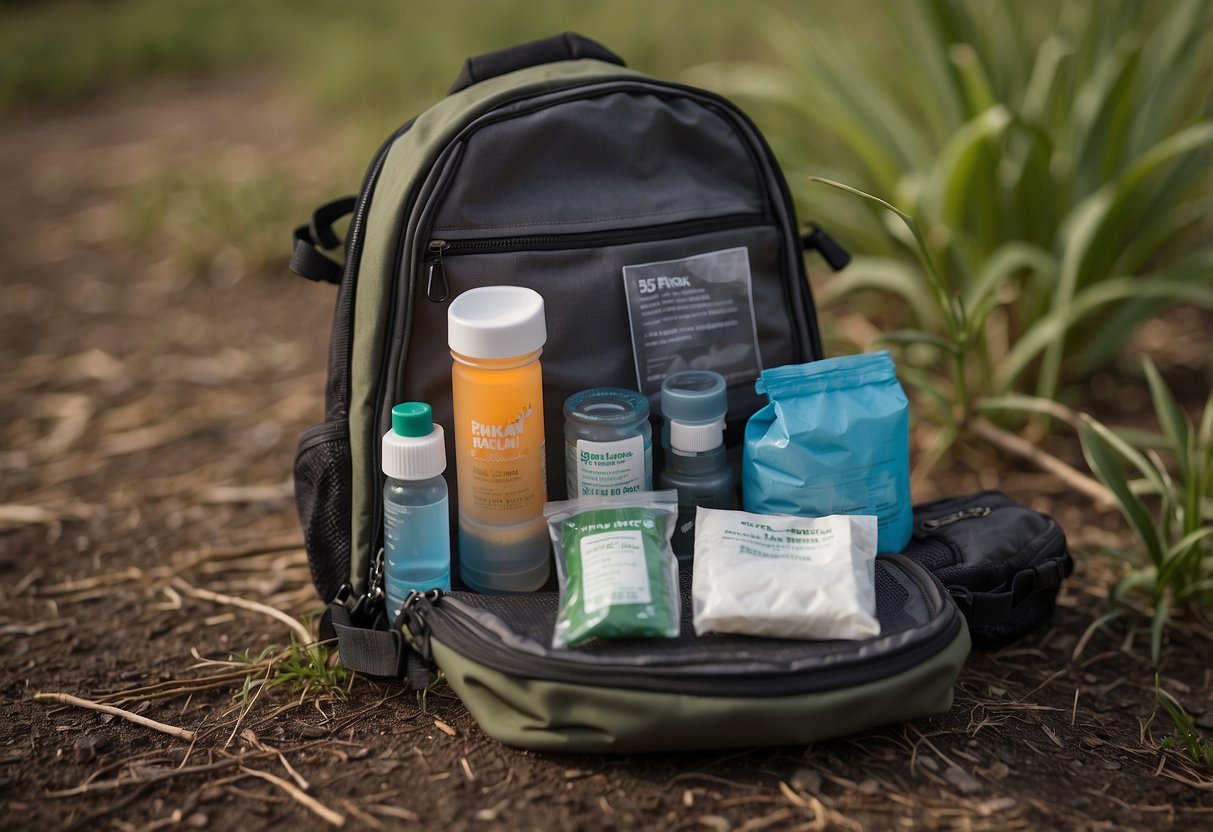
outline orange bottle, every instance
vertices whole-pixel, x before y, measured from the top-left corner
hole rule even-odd
[[[452,383],[458,492],[460,577],[473,590],[485,592],[521,592],[539,589],[550,575],[549,541],[542,509],[546,498],[545,446],[540,357],[546,338],[543,299],[538,293],[520,286],[490,286],[468,290],[453,300],[448,310],[448,343],[453,358]]]

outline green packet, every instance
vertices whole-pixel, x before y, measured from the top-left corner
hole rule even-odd
[[[670,543],[677,517],[677,491],[671,490],[605,497],[592,496],[544,505],[555,553],[559,584],[560,604],[552,642],[553,647],[572,647],[594,638],[644,637],[678,637],[680,629],[680,600],[676,560]]]

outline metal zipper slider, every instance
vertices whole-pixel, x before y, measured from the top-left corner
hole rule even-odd
[[[451,246],[448,242],[441,240],[432,240],[428,245],[428,250],[431,256],[427,272],[426,296],[429,300],[436,303],[444,302],[449,297],[449,287],[442,258],[443,252]]]
[[[433,589],[425,592],[411,590],[404,602],[401,617],[411,639],[414,648],[427,662],[432,660],[432,652],[430,648],[430,626],[426,618],[426,610],[443,596],[441,589]]]
[[[945,526],[967,519],[985,517],[992,513],[992,509],[986,506],[968,508],[940,518],[923,521],[920,525],[924,530],[933,531]]]

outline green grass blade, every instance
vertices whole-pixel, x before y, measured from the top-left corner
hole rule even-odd
[[[1170,603],[1168,597],[1164,595],[1157,602],[1151,623],[1151,657],[1154,665],[1158,664],[1161,656],[1162,640],[1164,631],[1169,615]]]
[[[1052,254],[1039,246],[1029,243],[1013,241],[1002,245],[988,258],[976,278],[964,293],[966,305],[973,309],[985,302],[986,298],[995,295],[1005,282],[1019,272],[1030,272],[1040,275],[1050,275],[1056,272],[1057,263]]]
[[[999,185],[996,173],[997,157],[996,148],[1012,121],[1009,111],[1001,105],[996,105],[981,113],[961,127],[941,151],[928,177],[924,200],[928,215],[936,217],[955,233],[962,229],[968,229],[975,235],[982,255],[996,247],[1002,222],[999,199]]]
[[[1096,475],[1115,495],[1118,506],[1146,548],[1151,563],[1159,565],[1163,562],[1163,552],[1157,529],[1145,508],[1131,490],[1119,457],[1105,434],[1100,432],[1093,424],[1083,424],[1079,431],[1081,444],[1089,466]]]
[[[1189,282],[1158,279],[1140,279],[1120,277],[1091,286],[1067,304],[1060,306],[1034,323],[1024,332],[995,372],[993,390],[1009,390],[1032,361],[1043,354],[1046,362],[1051,356],[1050,349],[1067,339],[1073,329],[1094,311],[1111,304],[1130,299],[1164,299],[1172,303],[1180,301],[1213,308],[1213,287]],[[1047,390],[1037,394],[1045,399],[1056,398],[1054,390],[1060,375],[1060,360],[1065,351],[1056,352],[1058,362],[1048,382],[1039,384]]]
[[[955,319],[948,292],[931,257],[924,238],[917,222],[913,217],[884,200],[848,185],[819,177],[811,177],[810,181],[827,185],[857,196],[891,212],[901,219],[917,244],[916,253],[928,276],[928,284],[935,298],[937,306],[943,314],[950,333],[956,341],[961,332]]]
[[[1020,109],[1020,113],[1023,118],[1034,123],[1045,123],[1048,119],[1064,75],[1062,71],[1064,64],[1072,59],[1073,49],[1067,39],[1057,35],[1052,35],[1045,40],[1038,49]]]
[[[1197,529],[1187,534],[1169,548],[1166,554],[1168,567],[1172,561],[1182,561],[1184,555],[1190,552],[1199,552],[1197,545],[1207,539],[1213,537],[1213,524]]]
[[[1188,479],[1191,473],[1189,454],[1189,426],[1185,415],[1152,361],[1147,356],[1143,361],[1143,367],[1148,384],[1154,411],[1164,435],[1167,438],[1180,469],[1181,477]]]
[[[956,68],[968,105],[969,112],[981,113],[995,106],[998,101],[991,82],[976,50],[968,43],[955,43],[948,51],[949,59]]]

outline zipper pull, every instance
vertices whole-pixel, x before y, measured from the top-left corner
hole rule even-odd
[[[432,240],[428,245],[428,250],[431,256],[427,273],[426,295],[429,300],[436,303],[444,302],[449,297],[449,287],[442,259],[443,252],[451,246],[448,242],[441,240]]]
[[[819,226],[815,223],[810,225],[810,231],[802,236],[803,250],[816,250],[828,264],[833,271],[839,272],[851,262],[851,255],[835,240]]]
[[[933,531],[945,526],[967,519],[985,517],[992,513],[992,509],[986,506],[968,508],[943,517],[924,521],[920,525],[924,530]]]

